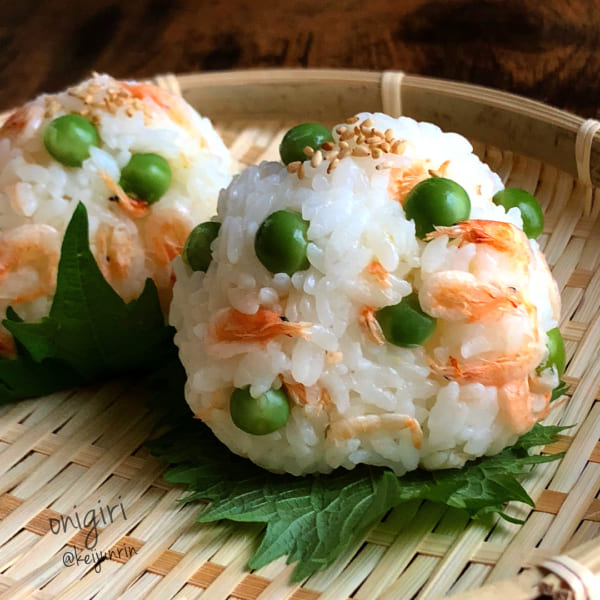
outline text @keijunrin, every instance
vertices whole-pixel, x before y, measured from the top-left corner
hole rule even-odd
[[[102,501],[98,500],[98,506],[87,510],[84,514],[74,505],[74,510],[71,514],[49,519],[50,531],[56,535],[70,531],[80,531],[85,534],[83,538],[83,548],[75,546],[64,551],[62,561],[65,567],[88,565],[93,565],[96,572],[101,572],[101,563],[105,560],[126,560],[138,552],[133,546],[116,546],[106,551],[97,549],[98,537],[98,528],[109,525],[119,518],[128,519],[122,502],[112,505],[108,504],[102,505]],[[121,496],[117,496],[120,501]]]

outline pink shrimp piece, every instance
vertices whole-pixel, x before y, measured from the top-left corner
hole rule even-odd
[[[168,311],[172,293],[172,288],[175,278],[172,266],[172,260],[181,254],[187,238],[193,227],[193,222],[190,216],[181,210],[174,208],[163,209],[157,206],[157,209],[149,211],[148,216],[141,223],[141,233],[143,237],[146,255],[146,265],[158,288],[161,304],[164,310]]]
[[[24,106],[15,110],[4,123],[0,129],[0,135],[13,136],[20,134],[25,128],[29,120],[29,107]]]
[[[27,224],[0,233],[0,282],[5,281],[7,277],[27,267],[32,268],[37,272],[38,284],[28,289],[14,288],[18,291],[16,296],[10,298],[11,303],[16,304],[33,300],[42,296],[53,293],[56,283],[56,277],[59,257],[60,237],[57,231],[53,227],[42,224]]]
[[[532,258],[532,252],[527,238],[523,231],[510,223],[488,220],[468,220],[449,227],[437,226],[436,230],[427,234],[425,240],[429,241],[444,236],[451,238],[458,239],[460,248],[464,243],[485,244],[494,249],[508,254],[513,258],[517,266],[527,268]]]
[[[549,404],[551,396],[551,391],[541,394],[535,394],[530,391],[529,383],[527,377],[524,377],[507,382],[499,388],[498,399],[500,410],[507,422],[516,433],[521,434],[529,431],[534,424],[540,420],[544,419],[554,407],[550,408]],[[544,407],[539,410],[534,410],[534,405],[536,400],[541,402]]]
[[[434,373],[447,379],[456,381],[460,383],[480,383],[484,385],[500,386],[510,381],[526,377],[540,362],[544,351],[532,345],[513,355],[503,355],[487,359],[468,359],[460,361],[454,357],[450,356],[447,364],[440,364],[430,359],[430,365]]]
[[[255,314],[248,314],[232,309],[227,309],[217,315],[209,326],[208,338],[214,343],[250,342],[264,345],[274,338],[284,335],[290,337],[300,337],[306,339],[310,337],[308,330],[311,324],[303,322],[289,322],[277,313],[260,308]]]
[[[0,232],[0,275],[2,310],[9,305],[15,305],[35,300],[40,297],[52,294],[55,290],[60,246],[60,237],[57,231],[48,225],[36,224],[26,224],[4,232]],[[0,326],[0,356],[13,357],[17,354],[13,337],[4,327]],[[25,279],[19,276],[24,269],[29,273]]]
[[[419,292],[419,301],[423,310],[431,316],[452,321],[468,321],[468,322],[497,319],[507,312],[514,312],[522,308],[525,312],[528,306],[520,293],[514,288],[493,283],[479,282],[474,275],[465,271],[451,270],[436,272],[426,278]]]
[[[121,228],[111,226],[103,222],[98,228],[96,235],[96,258],[100,268],[104,276],[107,281],[121,281],[127,278],[131,265],[131,258],[133,241],[127,231]]]
[[[169,266],[173,259],[181,254],[187,238],[193,227],[193,222],[188,215],[176,209],[168,209],[150,213],[144,224],[145,239],[151,261],[159,268]]]
[[[299,383],[295,381],[282,378],[282,383],[291,401],[300,406],[316,408],[316,414],[320,414],[325,406],[330,406],[333,404],[327,389],[317,384],[309,386]]]
[[[450,164],[450,160],[447,160],[442,163],[438,169],[429,169],[428,171],[429,175],[433,176],[434,177],[445,177],[447,172],[447,168],[448,168]]]
[[[391,198],[403,205],[409,192],[411,191],[413,187],[422,181],[430,177],[429,172],[424,161],[415,161],[410,165],[406,167],[391,168],[390,173],[389,182],[387,188],[388,193]]]
[[[136,219],[146,216],[148,209],[148,203],[144,201],[129,197],[117,183],[112,178],[107,172],[99,172],[98,175],[105,183],[110,192],[117,198],[117,205],[129,216],[134,219]]]
[[[157,105],[166,111],[174,121],[183,126],[189,125],[189,121],[181,110],[177,105],[177,102],[173,95],[161,88],[152,84],[144,83],[131,84],[121,81],[121,85],[135,97],[143,101],[150,99]]]
[[[8,118],[0,128],[0,136],[4,136],[12,138],[18,137],[24,134],[29,138],[36,134],[43,122],[45,109],[37,104],[23,106],[15,110]]]
[[[359,323],[365,332],[368,338],[376,344],[379,345],[383,345],[386,341],[381,328],[374,314],[375,312],[374,308],[365,305],[359,312]]]
[[[171,110],[172,98],[170,94],[161,88],[155,85],[147,83],[138,83],[130,84],[121,80],[120,84],[136,98],[143,100],[150,98],[159,106],[166,110]]]
[[[362,434],[367,434],[379,431],[384,431],[393,433],[405,429],[410,429],[411,443],[418,450],[422,444],[423,433],[419,421],[408,415],[393,413],[379,415],[364,415],[336,421],[330,424],[327,434],[327,438],[335,440],[347,440]]]
[[[388,272],[379,261],[373,260],[367,265],[366,270],[369,274],[373,275],[377,280],[381,287],[386,288],[391,286]]]

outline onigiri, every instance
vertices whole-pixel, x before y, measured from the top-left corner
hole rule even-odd
[[[389,467],[399,475],[420,467],[431,469],[459,467],[471,459],[501,451],[548,413],[550,396],[562,370],[558,328],[560,304],[559,291],[536,241],[523,231],[532,225],[521,203],[499,202],[502,180],[473,153],[470,143],[458,134],[442,132],[436,125],[363,112],[334,127],[328,135],[311,123],[292,129],[281,142],[284,162],[265,162],[245,170],[220,194],[216,216],[194,228],[181,258],[174,260],[176,280],[170,314],[180,355],[187,373],[186,398],[195,416],[204,421],[231,450],[272,471],[301,475],[364,463]]]
[[[132,81],[118,81],[106,75],[98,75],[60,93],[43,95],[14,111],[0,129],[0,317],[10,305],[26,320],[37,320],[47,314],[55,291],[57,267],[63,235],[76,206],[83,202],[88,212],[90,247],[105,278],[127,302],[141,293],[148,276],[155,281],[165,312],[170,299],[173,277],[171,261],[179,253],[194,224],[214,214],[219,189],[229,184],[232,164],[229,152],[208,119],[202,117],[181,98],[151,84]],[[14,341],[6,330],[0,327],[0,355],[14,354]]]

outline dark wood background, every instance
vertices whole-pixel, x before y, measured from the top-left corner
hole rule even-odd
[[[43,91],[54,91],[87,76],[93,69],[120,77],[141,78],[159,73],[239,69],[262,67],[317,67],[391,69],[476,83],[518,93],[589,117],[600,116],[600,0],[351,0],[343,1],[321,0],[232,0],[226,1],[159,0],[62,0],[0,0],[0,110],[10,108]]]

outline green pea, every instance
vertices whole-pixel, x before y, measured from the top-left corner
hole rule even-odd
[[[436,319],[423,312],[420,305],[417,294],[413,293],[403,298],[400,303],[385,307],[375,312],[375,317],[381,327],[384,336],[389,343],[403,347],[416,347],[424,344],[434,332],[436,325]]]
[[[287,131],[282,140],[279,147],[279,152],[283,163],[286,164],[297,161],[304,161],[308,158],[304,153],[304,148],[308,146],[315,150],[319,149],[323,143],[334,141],[331,132],[327,127],[317,123],[304,123],[296,126]]]
[[[97,129],[88,119],[76,114],[68,114],[52,120],[45,128],[43,135],[43,143],[48,153],[57,161],[67,166],[79,167],[85,159],[89,157],[90,146],[97,146],[101,143]]]
[[[497,192],[493,197],[493,202],[497,205],[503,206],[507,212],[511,208],[516,207],[520,210],[523,223],[523,230],[528,237],[533,239],[538,237],[543,232],[544,222],[544,218],[542,210],[539,204],[533,196],[523,189],[517,188],[507,188]]]
[[[548,339],[546,345],[548,349],[548,356],[537,368],[538,374],[549,368],[555,367],[559,377],[564,374],[566,363],[566,356],[563,338],[558,328],[553,328],[547,332]]]
[[[471,204],[468,194],[459,184],[452,180],[440,177],[432,177],[421,182],[414,186],[407,196],[404,207],[406,218],[414,220],[417,236],[423,238],[437,226],[450,226],[468,219],[471,211]]]
[[[119,184],[127,194],[150,204],[156,202],[167,190],[171,183],[172,176],[170,167],[166,160],[157,154],[151,153],[139,153],[132,155],[130,160],[126,166],[122,170]]]
[[[263,435],[271,433],[283,427],[288,420],[290,409],[287,395],[282,389],[276,390],[271,389],[256,398],[251,395],[248,387],[234,389],[230,398],[230,414],[235,425],[245,432],[256,435]]]
[[[194,271],[207,271],[212,259],[211,245],[218,235],[220,228],[220,223],[209,221],[197,225],[190,233],[185,243],[182,254],[183,261]]]
[[[309,224],[299,213],[287,210],[280,210],[269,215],[261,225],[256,233],[254,246],[256,255],[259,260],[270,272],[275,273],[283,272],[289,275],[306,269],[310,266],[307,257],[307,232]]]

